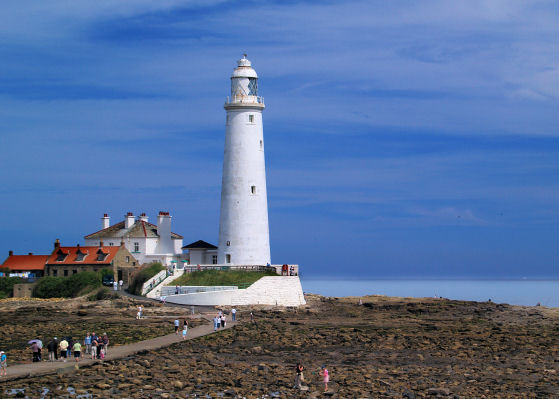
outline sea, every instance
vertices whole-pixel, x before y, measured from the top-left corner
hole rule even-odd
[[[377,279],[359,279],[361,280],[326,278],[301,278],[302,287],[304,292],[336,297],[374,295],[381,295],[401,297],[441,297],[450,299],[476,301],[486,301],[490,300],[496,303],[504,303],[513,305],[559,307],[559,280],[532,280],[528,279],[510,280],[438,279]]]

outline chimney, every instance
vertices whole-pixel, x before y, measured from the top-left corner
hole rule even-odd
[[[54,243],[54,247],[55,249],[60,247],[60,243],[59,239],[56,239]]]
[[[110,225],[110,219],[107,213],[106,212],[102,218],[101,217],[102,223],[102,229],[105,229],[109,227]]]
[[[132,212],[128,212],[126,216],[125,217],[125,228],[127,229],[134,225],[134,217]]]
[[[144,222],[148,222],[148,217],[147,217],[145,212],[140,215],[140,220]]]
[[[158,221],[157,232],[159,236],[158,253],[174,253],[174,249],[172,240],[171,235],[171,217],[169,212],[160,211],[158,217]]]
[[[29,252],[28,255],[31,256],[34,254],[31,252]]]
[[[120,244],[120,246],[125,246],[125,243],[123,238],[122,237]]]
[[[9,256],[13,256],[13,250],[9,250]]]
[[[99,245],[101,247],[105,246],[104,245],[104,244],[103,240],[100,240]]]

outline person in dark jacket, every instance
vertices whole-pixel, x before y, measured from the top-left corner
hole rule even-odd
[[[47,346],[48,354],[48,360],[52,362],[53,361],[58,360],[58,354],[57,352],[59,343],[56,336],[54,339],[48,342]]]

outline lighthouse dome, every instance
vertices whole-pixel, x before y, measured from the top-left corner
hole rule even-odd
[[[243,58],[237,61],[238,66],[234,70],[231,78],[258,78],[257,74],[251,66],[251,61],[246,58],[246,54],[243,54]]]

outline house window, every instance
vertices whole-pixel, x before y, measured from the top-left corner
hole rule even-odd
[[[218,263],[217,259],[218,259],[217,255],[213,255],[212,258],[212,264],[216,264]]]
[[[139,252],[140,250],[139,246],[139,242],[134,242],[134,252]]]
[[[52,273],[54,277],[55,276],[56,277],[58,273],[57,274],[57,269],[53,269]]]
[[[129,263],[130,261],[130,256],[126,256],[126,262]]]
[[[248,117],[249,119],[249,123],[254,123],[254,115],[250,114]]]
[[[254,194],[252,195],[256,194],[256,186],[252,185],[254,186],[251,186],[251,194]]]
[[[114,246],[114,244],[115,243],[111,242],[110,241],[109,246]]]
[[[230,244],[230,241],[226,241],[226,245],[229,246],[230,246],[231,242]]]
[[[73,274],[75,274],[79,272],[75,269],[73,269]]]
[[[64,271],[64,276],[68,276],[68,271],[66,268]]]
[[[231,256],[230,254],[226,254],[226,263],[229,263],[227,264],[231,263]]]

